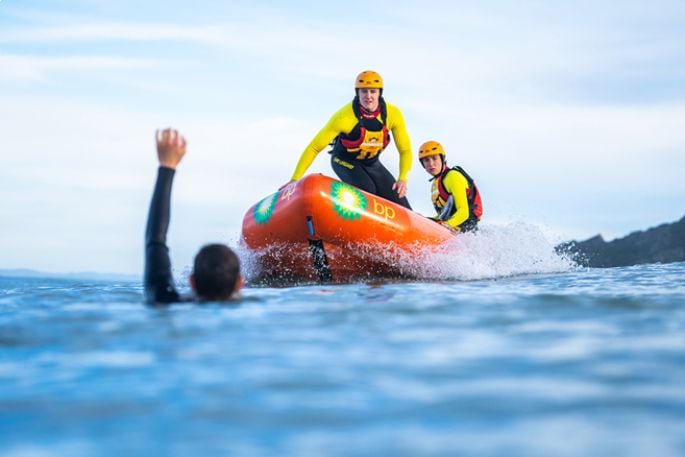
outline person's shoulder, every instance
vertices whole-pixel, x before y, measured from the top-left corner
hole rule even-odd
[[[350,129],[358,120],[356,116],[351,102],[342,107],[332,115],[328,123],[329,128],[332,128],[337,131],[345,131]]]
[[[443,178],[443,182],[446,186],[453,185],[458,185],[464,187],[468,187],[468,182],[465,176],[460,172],[451,167],[445,174]]]
[[[342,118],[351,117],[356,119],[356,115],[355,115],[352,102],[348,102],[334,113],[333,118]]]
[[[398,123],[403,124],[404,117],[401,110],[397,106],[390,103],[386,101],[387,121],[390,127],[397,125]]]
[[[391,103],[386,101],[385,103],[386,105],[386,109],[388,113],[389,114],[394,113],[392,114],[397,114],[397,113],[401,114],[401,112],[400,108],[395,105]]]

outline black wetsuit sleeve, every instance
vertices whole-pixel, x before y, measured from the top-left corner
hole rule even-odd
[[[179,301],[179,296],[174,285],[168,248],[166,244],[166,238],[170,217],[170,207],[171,191],[175,170],[160,166],[149,210],[145,238],[145,261],[144,284],[146,302],[150,304],[159,303],[170,303]]]

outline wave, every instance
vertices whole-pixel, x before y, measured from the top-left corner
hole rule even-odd
[[[434,249],[429,249],[424,246],[416,246],[408,249],[386,244],[370,243],[355,244],[353,252],[363,266],[351,281],[372,281],[381,279],[400,280],[439,281],[492,279],[529,274],[539,274],[571,271],[576,266],[569,258],[555,251],[554,245],[535,224],[523,222],[513,222],[505,225],[482,224],[477,232],[461,234]],[[243,247],[237,248],[244,274],[249,283],[271,285],[293,285],[310,283],[315,281],[305,281],[289,273],[312,261],[307,251],[303,252],[301,258],[293,257],[290,246],[275,246],[259,251],[251,251]],[[261,266],[266,258],[271,259],[270,263],[279,258],[279,252],[288,251],[287,258],[296,260],[294,265],[283,264],[275,271],[268,272],[265,279]],[[378,265],[378,270],[368,269],[369,265]],[[329,257],[336,256],[336,251],[328,252]]]

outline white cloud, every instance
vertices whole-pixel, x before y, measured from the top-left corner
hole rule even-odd
[[[609,16],[585,22],[572,15],[541,22],[544,11],[526,19],[531,7],[515,12],[482,7],[426,9],[399,4],[368,33],[350,33],[349,23],[332,15],[324,23],[305,16],[279,17],[273,14],[229,15],[184,21],[151,20],[131,15],[130,20],[61,16],[0,28],[0,81],[12,82],[1,89],[0,188],[4,195],[0,231],[4,266],[19,266],[22,258],[37,259],[41,245],[52,258],[39,260],[46,269],[90,269],[128,272],[140,269],[141,232],[155,170],[153,130],[171,123],[188,136],[190,146],[174,187],[174,220],[170,237],[182,266],[202,241],[235,237],[246,208],[288,180],[303,148],[332,113],[351,96],[351,78],[363,68],[379,68],[386,80],[388,100],[403,108],[414,147],[429,138],[439,139],[448,149],[452,163],[461,163],[474,175],[484,194],[488,222],[521,217],[583,238],[600,231],[609,237],[682,216],[685,188],[680,175],[683,168],[685,102],[676,97],[666,102],[651,99],[631,100],[634,94],[619,87],[616,69],[646,61],[673,63],[670,75],[682,70],[678,49],[656,30],[634,35],[616,25]],[[415,163],[410,178],[410,197],[416,210],[431,213],[426,173]],[[331,174],[326,153],[316,159],[310,171]],[[382,160],[394,174],[398,169],[396,151],[392,145]],[[624,99],[613,104],[601,96],[611,88]],[[656,77],[650,72],[640,75],[650,87]],[[95,257],[88,251],[106,239]]]
[[[91,56],[67,56],[53,57],[26,55],[16,55],[0,53],[0,80],[25,83],[42,82],[49,80],[49,74],[56,72],[67,72],[73,75],[83,71],[102,70],[127,70],[139,68],[149,68],[159,66],[162,62],[151,59],[139,59],[123,57]]]
[[[69,25],[7,28],[0,33],[0,43],[12,44],[23,43],[44,43],[67,42],[78,44],[94,40],[103,41],[165,41],[169,40],[186,41],[196,41],[208,43],[225,41],[225,36],[217,26],[195,26],[167,25],[155,23],[138,23],[134,24],[126,23],[99,22],[94,24],[73,23]]]

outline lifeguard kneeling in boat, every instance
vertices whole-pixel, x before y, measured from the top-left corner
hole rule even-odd
[[[445,152],[443,146],[436,141],[431,140],[422,144],[419,150],[418,157],[423,167],[432,176],[431,198],[437,214],[434,220],[458,232],[475,231],[482,215],[482,203],[479,191],[473,180],[465,170],[458,166],[448,167],[445,158]]]

